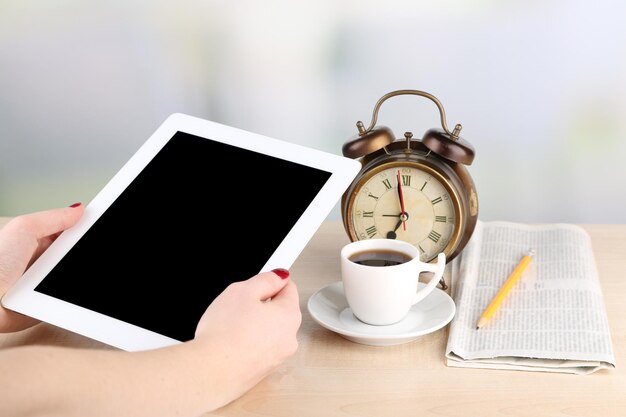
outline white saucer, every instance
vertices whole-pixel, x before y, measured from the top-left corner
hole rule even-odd
[[[437,288],[423,300],[412,307],[407,317],[401,321],[392,325],[380,326],[368,325],[358,320],[353,314],[349,307],[344,294],[342,282],[335,282],[319,290],[311,296],[308,302],[308,310],[315,321],[322,326],[339,334],[350,341],[362,344],[376,346],[390,346],[410,342],[423,335],[439,330],[451,321],[456,311],[455,304],[448,294]],[[419,283],[420,288],[426,284]]]

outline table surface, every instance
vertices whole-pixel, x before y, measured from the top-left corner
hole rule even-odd
[[[626,357],[626,320],[623,316],[626,293],[626,225],[582,225],[591,236],[610,326],[617,368],[583,376],[534,372],[452,368],[445,365],[444,352],[447,340],[447,327],[406,344],[384,347],[366,346],[349,341],[315,323],[307,311],[307,301],[315,291],[340,279],[339,250],[348,240],[340,221],[327,221],[320,228],[290,270],[292,278],[298,284],[303,320],[299,333],[299,351],[271,375],[239,399],[207,416],[281,416],[290,417],[325,416],[483,416],[503,415],[522,416],[626,416],[626,372],[622,366]],[[15,334],[0,336],[0,347],[34,344],[53,344],[105,349],[104,345],[47,324],[41,324],[31,329]],[[0,226],[7,220],[0,218]]]

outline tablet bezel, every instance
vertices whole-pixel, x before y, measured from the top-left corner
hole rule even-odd
[[[174,135],[178,131],[326,171],[331,174],[324,185],[259,272],[279,268],[289,268],[337,202],[362,167],[359,162],[337,155],[287,142],[184,114],[176,113],[167,118],[162,124],[86,207],[84,215],[76,225],[61,234],[58,238],[26,272],[2,299],[2,305],[7,308],[127,351],[137,351],[168,346],[182,343],[177,340],[36,291],[37,286],[83,235],[100,217]]]

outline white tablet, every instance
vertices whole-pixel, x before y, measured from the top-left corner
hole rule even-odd
[[[168,118],[90,203],[79,223],[62,234],[2,299],[2,304],[7,308],[128,351],[135,351],[167,346],[192,339],[198,322],[207,307],[229,284],[275,268],[289,268],[359,171],[360,163],[340,156],[282,141],[182,114],[174,114]]]

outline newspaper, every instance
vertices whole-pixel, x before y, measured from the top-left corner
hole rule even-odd
[[[478,368],[505,369],[585,374],[616,367],[608,322],[590,239],[584,229],[570,224],[528,225],[506,222],[479,222],[472,237],[462,253],[452,264],[452,296],[456,303],[457,313],[450,325],[446,356],[447,366]],[[532,248],[536,253],[527,269],[487,325],[477,330],[476,324],[483,311],[520,260]]]

